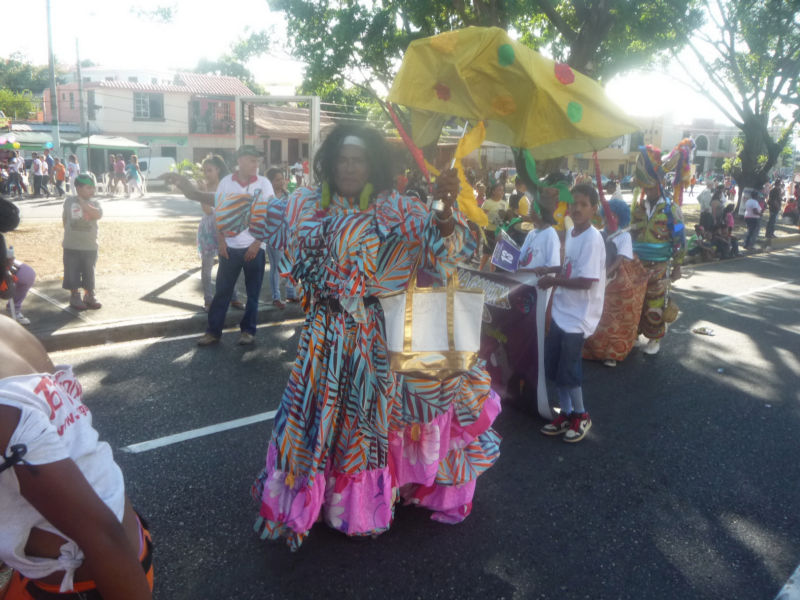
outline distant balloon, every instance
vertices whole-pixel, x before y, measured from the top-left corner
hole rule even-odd
[[[4,145],[6,144],[8,140],[4,137],[0,137],[0,145]]]
[[[14,142],[13,144],[13,148],[15,149],[19,149],[21,146],[22,145],[18,142]]]
[[[44,146],[47,149],[49,149],[53,148],[53,143],[51,142],[46,142]]]

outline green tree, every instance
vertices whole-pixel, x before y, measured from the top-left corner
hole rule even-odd
[[[267,52],[271,46],[272,32],[267,30],[251,31],[245,29],[246,36],[231,44],[230,51],[224,54],[215,60],[201,59],[194,71],[200,73],[231,76],[239,79],[256,94],[262,95],[266,93],[264,88],[256,82],[253,73],[244,66],[246,62]]]
[[[49,73],[47,65],[39,66],[31,64],[21,53],[15,53],[6,59],[0,59],[0,88],[8,89],[16,93],[21,93],[28,90],[34,94],[40,94],[49,87]]]
[[[557,59],[565,61],[578,70],[594,77],[607,78],[619,71],[643,65],[655,59],[659,52],[684,44],[691,29],[700,21],[701,13],[694,8],[695,0],[566,0],[553,5],[546,0],[429,0],[414,2],[395,0],[367,3],[350,0],[268,0],[272,9],[286,12],[289,36],[295,56],[307,62],[304,87],[313,90],[325,90],[354,79],[368,86],[389,87],[405,50],[410,42],[416,39],[467,26],[496,26],[507,29],[512,26],[521,34],[521,40],[533,48],[546,48]]]
[[[705,94],[741,132],[736,159],[729,163],[732,173],[739,184],[740,194],[743,187],[761,188],[792,138],[792,132],[800,120],[800,5],[797,0],[703,0],[710,26],[698,32],[688,46],[700,67],[699,74],[683,63],[697,90]],[[782,106],[793,112],[789,119],[773,120]]]
[[[35,110],[32,93],[27,90],[18,93],[8,89],[0,89],[0,110],[8,117],[14,120],[26,120]]]

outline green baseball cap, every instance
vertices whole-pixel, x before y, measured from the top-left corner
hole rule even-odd
[[[260,151],[255,145],[245,144],[240,146],[237,151],[237,157],[246,156],[254,156],[259,157],[263,156],[263,152]]]

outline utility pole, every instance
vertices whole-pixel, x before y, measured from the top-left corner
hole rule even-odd
[[[88,127],[88,122],[86,118],[86,113],[84,105],[83,86],[83,81],[81,71],[81,65],[79,53],[79,41],[76,37],[76,70],[78,83],[79,107],[80,135],[87,135],[86,167],[86,171],[91,171],[90,158],[91,151],[90,138],[90,133]]]
[[[50,87],[51,107],[51,117],[53,144],[53,151],[56,156],[61,155],[60,142],[60,137],[58,111],[58,102],[55,75],[55,67],[52,40],[51,11],[50,0],[46,0],[46,13],[47,21],[49,64]]]

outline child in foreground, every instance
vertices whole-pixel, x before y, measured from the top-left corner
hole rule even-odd
[[[604,300],[606,273],[606,257],[605,246],[601,233],[590,224],[598,209],[599,197],[594,187],[588,184],[578,184],[572,190],[574,201],[569,210],[574,226],[566,233],[564,264],[559,267],[539,267],[533,272],[541,277],[537,286],[542,289],[556,288],[553,296],[551,325],[545,341],[545,370],[547,378],[555,382],[560,412],[553,421],[540,429],[543,434],[551,436],[563,435],[563,441],[573,443],[581,441],[593,424],[585,408],[582,393],[582,352],[584,340],[594,332],[602,314]]]

